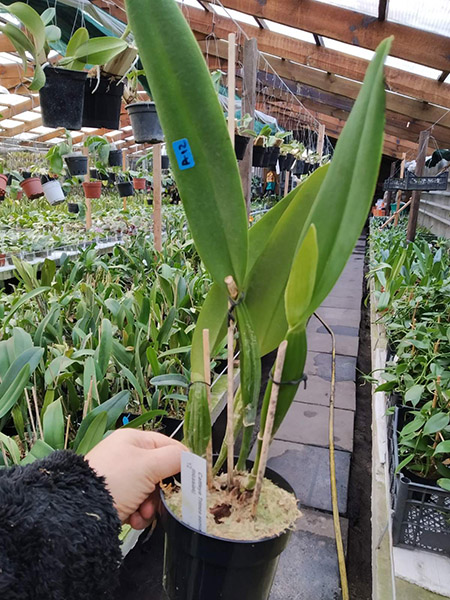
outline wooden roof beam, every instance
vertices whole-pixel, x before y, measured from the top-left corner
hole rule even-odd
[[[444,36],[388,21],[381,21],[362,13],[332,5],[326,5],[316,0],[282,0],[264,0],[221,0],[224,6],[247,14],[311,32],[357,46],[374,50],[384,38],[395,35],[390,55],[441,70],[450,70],[449,38]]]
[[[254,26],[243,23],[240,25],[248,36],[256,39],[260,51],[357,81],[363,81],[369,61],[310,43]],[[442,106],[450,107],[450,84],[441,84],[434,80],[391,67],[385,67],[386,85],[388,90]],[[193,31],[206,36],[212,32],[214,22],[214,32],[217,37],[225,41],[230,33],[236,32],[236,26],[231,19],[217,15],[213,16],[195,8],[189,7],[188,16],[189,22]]]

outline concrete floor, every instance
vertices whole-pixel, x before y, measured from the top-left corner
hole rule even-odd
[[[318,319],[313,316],[308,326],[307,388],[299,390],[292,406],[271,447],[268,465],[284,476],[296,490],[303,514],[287,548],[282,555],[270,599],[275,600],[339,600],[341,596],[339,575],[331,510],[328,429],[331,370],[331,337]],[[336,376],[335,421],[336,474],[341,525],[345,541],[347,537],[348,523],[346,518],[350,463],[353,446],[354,415],[356,403],[356,363],[358,354],[360,313],[363,285],[364,241],[360,240],[334,288],[317,312],[336,333]]]

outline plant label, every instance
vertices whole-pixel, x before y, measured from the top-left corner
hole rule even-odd
[[[185,523],[199,531],[206,532],[206,497],[207,475],[207,464],[205,459],[189,452],[183,452],[181,456],[181,478],[182,500],[182,518]]]
[[[195,166],[195,162],[192,153],[188,140],[184,138],[172,143],[178,164],[179,170],[184,170],[189,169]]]

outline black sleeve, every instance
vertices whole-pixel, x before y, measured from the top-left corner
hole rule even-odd
[[[0,600],[94,600],[109,597],[116,586],[121,556],[119,541],[120,522],[111,497],[104,484],[104,480],[98,477],[82,457],[68,451],[57,451],[46,458],[27,465],[0,470]]]

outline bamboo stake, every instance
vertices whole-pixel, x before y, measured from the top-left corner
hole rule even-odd
[[[34,417],[33,414],[29,397],[28,390],[25,388],[24,390],[27,404],[28,412],[30,419],[32,429],[34,438],[32,441],[34,442],[37,438],[37,434]]]
[[[90,198],[85,198],[86,210],[86,220],[85,224],[86,230],[91,229],[92,225],[92,207]],[[87,147],[83,147],[82,151],[85,156],[87,156],[87,172],[84,178],[85,183],[90,181],[89,155],[89,151]]]
[[[38,403],[37,398],[37,394],[35,386],[33,386],[32,389],[32,393],[36,414],[36,418],[38,425],[38,426],[40,433],[41,439],[43,439],[44,438],[42,426],[40,418]]]
[[[231,142],[234,149],[235,141],[235,97],[236,75],[236,34],[231,32],[228,36],[228,129]]]
[[[68,445],[68,441],[70,426],[71,419],[71,415],[69,414],[67,421],[65,437],[64,445],[64,449],[67,449]]]
[[[83,409],[83,419],[85,418],[88,412],[89,406],[91,402],[93,386],[94,379],[92,376],[91,378],[88,393]]]
[[[162,252],[161,214],[161,144],[155,144],[153,147],[153,222],[154,244],[157,252]]]
[[[209,411],[211,415],[211,392],[210,385],[211,381],[210,374],[210,346],[209,329],[203,329],[203,348],[204,370],[204,380],[206,388]],[[211,436],[206,450],[207,470],[207,476],[208,488],[212,490],[213,484],[213,475],[212,452],[212,436]]]
[[[395,220],[394,225],[397,226],[398,224],[398,217],[400,205],[402,194],[402,190],[398,190],[396,196],[396,203]],[[402,160],[400,170],[400,178],[404,177],[405,166],[406,156],[406,152],[402,153]]]
[[[279,391],[279,386],[276,382],[281,382],[282,373],[284,364],[288,341],[284,339],[281,343],[278,349],[274,371],[273,382],[264,432],[260,460],[255,488],[253,495],[251,514],[255,517],[262,487],[263,479],[266,467],[271,440],[274,421]]]
[[[285,174],[284,192],[284,196],[286,196],[287,195],[289,191],[289,187],[290,171],[286,171]]]
[[[395,216],[399,214],[408,207],[411,203],[412,199],[410,198],[401,208],[392,215],[380,226],[379,230],[383,229],[383,228],[391,222],[395,217]]]
[[[227,427],[226,431],[227,453],[227,481],[228,489],[231,489],[233,485],[234,465],[234,359],[233,355],[234,347],[234,326],[233,321],[229,319],[227,334]],[[227,276],[225,280],[230,298],[229,297],[228,307],[231,312],[233,306],[233,302],[238,298],[238,291],[236,285],[232,276]]]

